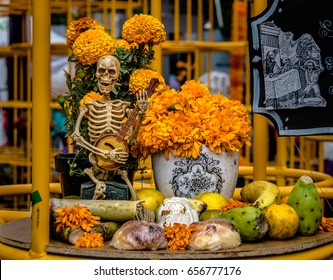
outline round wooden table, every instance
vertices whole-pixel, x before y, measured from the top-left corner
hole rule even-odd
[[[78,248],[73,245],[51,239],[49,243],[45,248],[46,254],[42,259],[111,259],[143,259],[147,260],[152,259],[184,259],[188,260],[193,259],[269,259],[276,260],[280,259],[289,260],[298,260],[307,259],[311,260],[320,259],[330,259],[333,255],[333,232],[318,232],[312,236],[298,236],[289,240],[277,240],[263,239],[257,242],[248,243],[244,243],[238,248],[215,251],[193,251],[189,250],[181,251],[170,251],[166,250],[148,251],[127,251],[117,250],[110,247],[106,241],[104,248]],[[30,218],[23,218],[0,225],[0,259],[31,259],[29,255],[29,250],[31,243],[31,222]]]

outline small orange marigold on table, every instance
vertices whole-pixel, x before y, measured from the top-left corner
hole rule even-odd
[[[171,250],[185,250],[187,247],[191,236],[191,232],[188,225],[179,223],[175,223],[172,225],[165,225],[164,228],[164,233],[168,241],[168,248]]]
[[[77,205],[71,208],[66,206],[61,208],[54,210],[57,214],[54,224],[57,225],[56,232],[60,232],[66,227],[76,228],[79,227],[84,231],[89,232],[93,226],[100,224],[100,217],[96,216],[93,216],[89,209],[84,206]]]
[[[232,198],[230,198],[225,205],[220,208],[219,210],[223,212],[225,212],[231,210],[231,209],[240,207],[247,206],[248,204],[238,200],[236,200]]]
[[[104,246],[103,239],[102,235],[99,233],[87,233],[85,232],[77,241],[75,244],[75,246],[79,247],[92,248],[97,248],[102,247]]]

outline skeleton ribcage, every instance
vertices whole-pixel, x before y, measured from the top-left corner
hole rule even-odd
[[[107,134],[116,134],[120,129],[124,119],[126,111],[126,109],[130,103],[120,100],[96,100],[84,103],[88,109],[88,133],[91,141],[94,142],[99,139],[102,135]]]

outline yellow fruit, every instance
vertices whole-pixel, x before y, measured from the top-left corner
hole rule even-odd
[[[195,198],[200,200],[206,203],[207,205],[207,206],[206,210],[218,210],[227,203],[227,201],[225,197],[221,194],[212,192],[205,192],[197,195]]]
[[[158,207],[158,206],[162,204],[165,198],[163,194],[159,191],[157,189],[149,188],[143,188],[136,191],[136,193],[137,195],[139,200],[144,200],[144,202],[142,204],[143,207],[150,210],[155,211]]]
[[[269,225],[268,234],[271,238],[276,239],[285,239],[292,238],[296,233],[298,229],[299,225],[299,218],[297,213],[292,207],[287,204],[272,204],[267,208],[265,212]]]
[[[249,202],[253,203],[253,206],[263,209],[267,208],[270,205],[279,203],[281,196],[279,187],[275,184],[268,181],[262,180],[257,180],[247,184],[242,188],[240,193],[241,197],[244,202]]]

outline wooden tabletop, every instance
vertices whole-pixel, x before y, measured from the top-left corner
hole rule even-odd
[[[151,251],[127,251],[117,250],[109,246],[109,241],[106,240],[104,248],[78,248],[73,245],[51,239],[45,249],[48,254],[64,255],[69,256],[82,258],[97,259],[188,259],[248,259],[275,256],[285,254],[291,254],[302,251],[311,250],[324,245],[333,243],[333,232],[318,232],[312,236],[296,236],[295,238],[287,240],[280,240],[262,239],[257,242],[252,242],[242,243],[240,247],[236,248],[217,251],[190,251],[192,250],[178,251],[161,250]],[[3,244],[29,250],[31,242],[31,221],[28,217],[0,225],[0,240]]]

